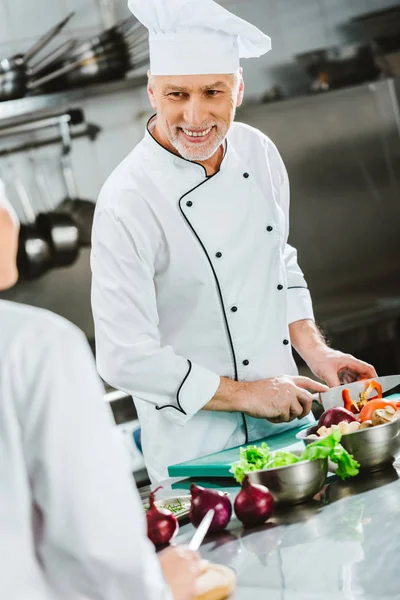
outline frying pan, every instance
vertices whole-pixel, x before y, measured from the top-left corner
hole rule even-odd
[[[10,168],[13,172],[13,182],[21,204],[25,218],[28,223],[20,225],[17,259],[17,266],[19,273],[20,279],[24,279],[29,280],[38,278],[50,269],[52,265],[52,255],[50,245],[39,230],[36,224],[36,217],[28,194],[22,181],[16,173],[11,163]]]
[[[68,121],[60,121],[60,131],[62,139],[63,148],[61,156],[61,169],[67,193],[67,196],[57,208],[57,211],[71,216],[78,227],[80,246],[90,246],[91,242],[91,235],[95,206],[95,204],[91,201],[79,198],[77,188],[76,182],[73,171],[71,157],[71,139]]]
[[[78,239],[79,235],[77,226],[71,216],[53,211],[49,191],[43,169],[37,165],[31,155],[30,159],[36,183],[45,211],[40,213],[37,217],[36,221],[38,229],[50,246],[52,254],[52,267],[58,267],[69,266],[75,262],[79,253],[79,248]]]

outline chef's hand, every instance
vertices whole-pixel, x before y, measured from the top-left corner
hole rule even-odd
[[[165,579],[170,588],[174,600],[193,600],[196,595],[195,586],[197,577],[202,573],[202,564],[200,555],[184,546],[177,546],[168,548],[159,554],[159,558]]]
[[[357,359],[351,355],[326,347],[318,352],[312,359],[307,360],[308,365],[312,371],[317,377],[326,382],[329,387],[333,387],[359,380],[377,377],[376,369],[371,365],[363,361]]]
[[[317,392],[325,392],[329,390],[326,386],[307,377],[283,375],[253,382],[241,382],[238,393],[243,412],[253,417],[266,419],[274,423],[287,422],[306,416],[311,411],[313,397],[310,391]]]

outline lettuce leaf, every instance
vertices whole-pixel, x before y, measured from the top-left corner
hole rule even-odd
[[[341,438],[341,434],[339,430],[335,430],[331,434],[312,443],[306,446],[300,457],[290,452],[282,450],[271,453],[267,444],[264,442],[259,446],[251,445],[240,448],[240,461],[233,464],[230,470],[233,474],[236,481],[240,484],[247,473],[260,470],[285,466],[302,461],[328,458],[333,462],[337,464],[337,469],[336,474],[343,479],[357,475],[359,471],[359,463],[343,447],[340,443]]]
[[[352,455],[348,453],[340,443],[342,435],[339,430],[334,430],[331,434],[306,446],[299,460],[316,460],[320,458],[328,458],[337,465],[336,475],[343,480],[350,477],[357,475],[359,471],[359,464]]]

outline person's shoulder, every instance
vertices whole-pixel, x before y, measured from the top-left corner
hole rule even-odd
[[[253,151],[266,152],[268,153],[276,148],[272,140],[264,133],[258,129],[248,124],[238,121],[234,121],[231,126],[229,133],[229,137],[235,148],[241,151]]]
[[[31,339],[37,350],[41,343],[51,339],[61,339],[63,344],[69,340],[75,341],[79,338],[83,338],[84,336],[80,329],[66,319],[47,310],[23,304],[1,300],[0,303],[0,326],[2,346],[5,342],[9,348],[16,339]]]
[[[140,198],[140,191],[143,177],[147,176],[145,147],[142,140],[119,164],[110,174],[101,188],[96,205],[96,211],[99,212],[105,210],[118,210],[118,206],[124,204],[127,199],[131,203]]]

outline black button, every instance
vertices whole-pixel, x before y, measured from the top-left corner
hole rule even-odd
[[[289,344],[289,340],[288,339],[284,339],[283,342],[284,345],[288,345]]]
[[[222,253],[221,252],[217,252],[215,256],[218,258],[221,258],[222,257]]]
[[[232,306],[231,308],[231,312],[237,312],[238,309],[237,306]]]
[[[244,361],[243,359],[243,365],[245,366],[249,365],[249,360],[245,359]]]
[[[283,285],[279,284],[278,283],[277,289],[280,291],[283,289]]]
[[[269,232],[273,231],[273,227],[269,225],[269,226],[266,227],[266,230]]]
[[[190,207],[193,205],[193,202],[189,200],[189,201],[186,202],[186,204],[189,208]]]
[[[249,173],[245,172],[243,175],[243,177],[247,179],[249,177]]]

